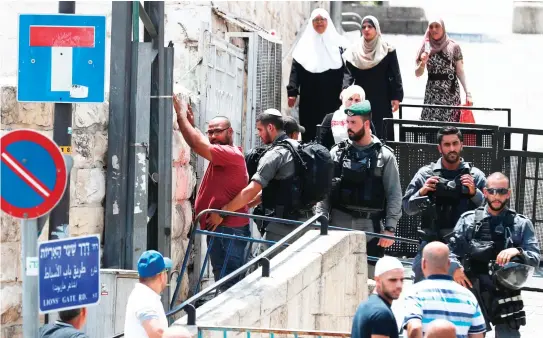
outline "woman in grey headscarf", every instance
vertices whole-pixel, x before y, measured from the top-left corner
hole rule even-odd
[[[472,105],[472,98],[467,86],[464,72],[462,51],[459,45],[448,37],[443,20],[437,19],[429,22],[429,25],[425,35],[425,39],[417,55],[417,67],[415,73],[417,77],[422,76],[426,67],[428,70],[428,78],[425,95],[424,102],[426,104],[457,106],[461,105],[460,89],[458,83],[459,79],[466,94],[466,102]],[[455,110],[439,108],[424,108],[421,115],[421,120],[439,121],[448,122],[459,122],[460,118],[460,110]]]
[[[372,120],[375,126],[376,134],[381,140],[384,136],[383,125],[383,118],[392,118],[392,112],[397,110],[404,94],[401,75],[395,48],[383,40],[378,20],[372,16],[365,16],[362,23],[362,38],[352,48],[348,48],[343,55],[346,65],[346,70],[344,74],[343,89],[353,84],[361,86],[366,94],[366,99],[370,101],[372,109]],[[389,124],[386,131],[388,140],[393,137],[393,125]]]

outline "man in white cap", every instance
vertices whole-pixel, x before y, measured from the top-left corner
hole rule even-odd
[[[353,319],[351,338],[399,338],[399,332],[396,320],[391,308],[392,302],[400,297],[402,291],[404,278],[404,269],[402,264],[396,257],[385,256],[377,261],[375,268],[375,280],[376,284],[375,293],[370,296],[367,301],[360,304]]]

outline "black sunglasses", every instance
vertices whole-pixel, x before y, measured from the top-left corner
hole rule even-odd
[[[499,194],[500,195],[506,195],[509,191],[509,189],[507,188],[486,188],[487,192],[491,195]]]

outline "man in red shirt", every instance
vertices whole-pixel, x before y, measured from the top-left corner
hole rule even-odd
[[[218,116],[208,122],[207,138],[194,127],[194,118],[189,105],[186,110],[182,109],[180,100],[174,95],[174,106],[177,116],[179,128],[186,142],[194,152],[208,160],[209,164],[201,183],[195,202],[195,215],[206,209],[219,209],[235,197],[247,185],[248,177],[245,161],[241,148],[233,145],[233,130],[228,117]],[[207,242],[211,247],[210,255],[214,276],[216,281],[234,271],[245,263],[245,250],[247,245],[246,241],[207,236]],[[209,216],[200,218],[200,225],[201,229],[239,236],[250,237],[249,221],[247,218],[226,216],[218,226],[209,225]],[[224,285],[221,291],[225,290],[236,283],[240,279],[236,279]],[[236,212],[248,213],[248,207],[244,206]],[[225,261],[228,251],[228,259]]]

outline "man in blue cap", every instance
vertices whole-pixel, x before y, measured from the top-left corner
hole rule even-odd
[[[168,323],[162,303],[160,294],[164,291],[168,282],[168,272],[172,267],[172,263],[171,259],[163,257],[162,254],[154,250],[150,250],[144,252],[139,259],[137,266],[139,277],[139,282],[135,286],[129,297],[126,309],[125,324],[124,329],[125,337],[161,337],[164,332],[168,327]]]
[[[355,104],[344,110],[347,115],[347,131],[349,139],[336,144],[330,152],[335,165],[334,177],[332,181],[332,191],[326,199],[317,204],[316,211],[328,215],[332,224],[351,229],[368,232],[382,233],[386,235],[393,236],[402,213],[401,206],[402,194],[397,162],[392,149],[382,144],[380,140],[371,133],[371,103],[366,100]],[[367,248],[368,256],[383,257],[385,249],[393,244],[394,240],[367,236]],[[369,278],[373,278],[375,263],[369,262],[368,267]]]

